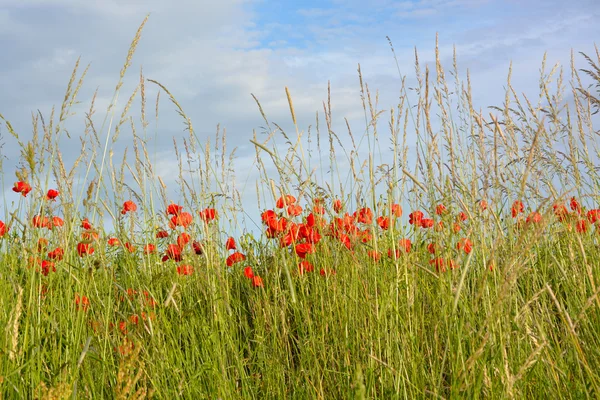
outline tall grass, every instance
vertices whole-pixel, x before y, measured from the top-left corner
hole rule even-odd
[[[95,96],[86,115],[80,155],[67,166],[59,143],[88,69],[78,76],[79,62],[75,67],[58,116],[34,115],[32,139],[23,138],[2,114],[0,119],[21,148],[21,163],[15,180],[32,185],[31,193],[12,193],[18,204],[3,217],[0,264],[0,398],[438,398],[592,398],[600,396],[600,294],[598,140],[593,124],[600,100],[584,79],[600,85],[600,55],[583,56],[586,68],[578,70],[574,53],[566,84],[563,69],[542,66],[538,99],[518,95],[508,74],[504,103],[485,113],[475,108],[469,76],[460,78],[456,54],[450,71],[442,65],[437,45],[435,71],[415,58],[416,87],[409,91],[399,70],[402,87],[398,103],[385,114],[359,69],[359,91],[366,121],[361,134],[336,131],[329,97],[312,130],[302,131],[295,113],[292,93],[285,88],[295,132],[287,132],[270,119],[254,95],[266,132],[251,139],[256,151],[256,193],[263,215],[244,215],[243,195],[235,183],[235,153],[227,150],[226,130],[218,129],[214,142],[201,142],[183,107],[165,85],[143,75],[119,115],[115,107],[146,20],[135,35],[101,128],[94,124]],[[177,206],[168,197],[174,192],[154,170],[146,86],[156,85],[183,119],[187,133],[182,142],[174,141],[174,156],[179,166]],[[126,153],[120,163],[112,158],[121,131],[131,130],[133,155]],[[140,105],[141,123],[135,124],[128,111]],[[243,224],[261,217],[260,233]],[[243,233],[226,242],[226,229]],[[61,193],[53,201],[47,190],[56,188]],[[158,118],[160,95],[154,103],[154,118]],[[109,232],[103,228],[106,219],[115,227]]]

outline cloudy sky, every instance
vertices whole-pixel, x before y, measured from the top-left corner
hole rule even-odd
[[[379,89],[381,109],[391,109],[397,102],[400,79],[386,36],[393,41],[402,74],[414,77],[414,47],[418,49],[421,63],[431,63],[434,58],[435,34],[439,32],[442,63],[451,68],[452,47],[456,46],[461,71],[470,69],[476,104],[483,109],[503,102],[505,80],[509,63],[513,60],[513,85],[522,92],[536,94],[542,57],[547,50],[549,64],[560,63],[568,69],[571,50],[593,54],[594,40],[600,39],[600,2],[596,0],[337,0],[309,1],[231,0],[209,1],[108,0],[102,1],[61,0],[0,0],[0,111],[26,141],[31,135],[31,113],[38,110],[47,118],[53,105],[60,106],[75,61],[80,57],[83,65],[91,65],[79,99],[72,140],[65,142],[63,151],[77,153],[79,147],[76,130],[81,128],[93,92],[98,89],[97,109],[101,116],[109,103],[133,35],[148,12],[150,17],[125,82],[119,104],[121,108],[137,84],[141,66],[146,77],[160,81],[173,93],[193,122],[200,138],[213,137],[218,124],[227,129],[228,145],[237,147],[238,162],[245,173],[255,152],[249,142],[253,130],[265,125],[251,94],[258,98],[270,121],[289,127],[291,122],[284,87],[290,88],[301,130],[315,124],[315,111],[322,111],[322,102],[327,98],[327,82],[331,81],[334,124],[344,124],[343,117],[363,123],[355,129],[364,130],[364,122],[359,93],[357,65],[361,64],[364,78],[372,89]],[[161,105],[165,112],[158,126],[159,172],[168,183],[174,176],[172,141],[184,136],[183,125],[164,99]],[[4,189],[6,198],[12,198],[11,189],[17,162],[15,142],[2,126]],[[130,114],[139,119],[139,105]],[[243,183],[249,175],[240,173],[238,179]],[[132,137],[124,132],[120,140],[126,141]],[[247,190],[255,191],[252,183]]]

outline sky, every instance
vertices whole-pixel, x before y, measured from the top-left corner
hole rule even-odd
[[[600,0],[345,0],[301,1],[237,0],[205,1],[112,0],[98,1],[60,0],[0,0],[0,112],[26,141],[32,136],[31,115],[38,110],[48,119],[53,105],[59,107],[76,60],[80,57],[83,66],[91,65],[74,111],[67,125],[73,138],[60,142],[67,161],[79,155],[77,132],[83,128],[84,115],[95,91],[99,125],[112,96],[133,35],[146,15],[150,15],[123,86],[118,105],[120,111],[139,80],[140,67],[147,78],[155,79],[167,87],[190,117],[200,138],[214,137],[217,124],[226,129],[228,148],[237,147],[235,166],[242,172],[236,177],[242,184],[256,178],[251,171],[255,151],[249,140],[265,125],[251,93],[258,98],[269,120],[293,131],[284,87],[290,89],[300,130],[315,124],[315,112],[321,112],[330,81],[334,126],[345,127],[344,117],[364,131],[364,119],[358,83],[357,64],[372,90],[379,89],[381,109],[388,110],[397,104],[400,86],[399,74],[386,36],[392,40],[402,75],[406,75],[408,83],[414,82],[414,51],[417,47],[422,64],[434,62],[435,37],[438,33],[443,66],[450,69],[454,47],[457,53],[460,72],[470,71],[475,103],[482,109],[503,103],[508,64],[513,62],[513,84],[520,92],[537,94],[541,61],[546,51],[549,66],[559,63],[568,70],[572,51],[594,54],[594,40],[600,37]],[[152,128],[159,172],[175,201],[177,168],[171,143],[186,136],[184,125],[163,96],[159,124]],[[5,204],[15,201],[11,189],[18,160],[18,145],[4,127],[0,128]],[[116,147],[130,145],[131,132],[123,132]],[[251,182],[241,193],[249,199],[254,188]],[[156,95],[156,88],[148,86],[149,99]],[[130,114],[139,120],[139,105]]]

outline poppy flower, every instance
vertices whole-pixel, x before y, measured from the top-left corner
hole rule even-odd
[[[150,243],[151,244],[146,244],[143,250],[145,254],[151,254],[156,252],[156,247],[155,245]]]
[[[339,213],[342,209],[343,208],[342,203],[343,202],[339,199],[335,199],[333,203],[333,209],[335,213]]]
[[[252,279],[252,283],[253,287],[262,287],[264,286],[262,278],[259,276],[254,275]]]
[[[84,218],[82,221],[81,226],[82,228],[87,230],[92,229],[92,225],[91,224],[87,218]]]
[[[409,253],[411,249],[412,244],[410,240],[411,239],[403,238],[399,240],[399,248],[404,250],[405,253]]]
[[[367,253],[368,257],[372,259],[377,262],[378,261],[381,259],[381,252],[378,252],[374,250],[369,250]]]
[[[31,186],[28,183],[20,181],[15,183],[13,188],[12,189],[14,192],[19,193],[24,197],[26,197],[28,193],[32,190]]]
[[[200,212],[200,217],[203,221],[207,223],[212,221],[218,218],[218,214],[216,210],[213,208],[206,208],[206,209]]]
[[[76,307],[76,309],[80,310],[87,311],[88,308],[90,303],[88,298],[85,296],[81,295],[81,296],[77,293],[76,292],[74,300]]]
[[[416,227],[420,227],[424,215],[423,212],[419,211],[415,211],[409,214],[409,224],[413,225]]]
[[[237,248],[235,240],[233,237],[229,237],[226,241],[226,242],[225,246],[227,250],[236,250]]]
[[[458,233],[462,228],[461,228],[460,224],[456,223],[453,224],[453,229],[454,233]]]
[[[437,272],[446,272],[446,264],[444,259],[440,257],[438,257],[431,260],[430,260],[429,264],[434,266]]]
[[[178,245],[174,244],[169,244],[167,247],[165,254],[162,259],[163,262],[168,260],[171,259],[178,262],[182,260],[182,256],[180,247]]]
[[[89,255],[93,254],[95,250],[94,249],[91,245],[90,243],[85,243],[81,242],[77,244],[77,251],[80,257],[82,257],[85,255]]]
[[[170,235],[169,234],[167,231],[163,230],[160,230],[156,233],[156,237],[157,239],[166,238]]]
[[[390,221],[388,217],[385,217],[381,216],[377,218],[377,223],[381,229],[386,230],[388,230],[389,229]]]
[[[121,212],[122,215],[124,215],[128,212],[134,212],[137,210],[137,206],[133,201],[129,200],[128,200],[124,202],[122,211]]]
[[[542,215],[538,212],[534,211],[533,213],[532,211],[526,219],[526,223],[532,223],[536,224],[541,222],[542,220]]]
[[[196,255],[202,255],[204,250],[202,245],[201,243],[197,241],[193,241],[192,246],[193,249]]]
[[[398,218],[402,216],[403,211],[401,206],[398,204],[392,204],[391,211],[393,216]]]
[[[182,211],[183,207],[179,205],[172,203],[167,206],[167,210],[166,211],[167,215],[177,215]]]
[[[488,205],[487,201],[485,200],[480,200],[479,205],[481,211],[485,211],[487,209]]]
[[[565,205],[563,204],[554,204],[553,206],[553,210],[555,215],[558,219],[560,222],[564,222],[566,219],[569,213]]]
[[[247,266],[244,269],[244,274],[246,278],[251,279],[255,276],[254,275],[252,268],[253,267]]]
[[[464,212],[460,212],[457,217],[457,220],[461,221],[465,222],[468,218],[467,214]]]
[[[588,221],[584,219],[581,219],[577,221],[576,226],[576,231],[579,233],[584,233],[588,231]]]
[[[600,220],[600,209],[592,209],[587,212],[587,218],[590,223],[593,224]]]
[[[126,242],[124,246],[127,250],[131,253],[135,252],[135,248],[131,243],[127,242]]]
[[[9,230],[8,225],[7,227],[3,221],[0,221],[0,237],[3,237]]]
[[[64,251],[62,248],[58,247],[57,248],[47,254],[48,258],[55,260],[62,260],[64,255]]]
[[[297,244],[295,247],[295,251],[299,258],[305,258],[307,254],[311,254],[315,252],[315,247],[313,244],[309,243],[300,243],[302,244]]]
[[[180,248],[184,248],[190,241],[191,240],[191,236],[188,233],[184,232],[177,236],[177,243]]]
[[[356,213],[355,211],[354,216],[359,223],[367,224],[371,224],[372,222],[373,217],[373,213],[371,209],[369,208],[361,208]]]
[[[49,223],[49,219],[46,217],[45,216],[43,217],[39,215],[35,215],[32,219],[32,223],[35,228],[40,228],[47,227]]]
[[[304,260],[300,262],[298,266],[298,271],[300,275],[303,275],[305,273],[309,273],[314,271],[314,267],[313,264],[306,260]]]
[[[514,219],[516,216],[524,211],[524,206],[522,202],[518,200],[514,202],[511,208],[511,214]]]
[[[177,267],[176,270],[178,274],[184,276],[188,276],[193,274],[193,267],[189,265],[181,265]]]
[[[423,228],[430,228],[434,226],[434,220],[430,218],[422,218],[421,221],[420,226]]]
[[[51,223],[52,227],[60,227],[64,226],[64,220],[61,218],[57,216],[53,216],[52,218],[52,222]]]
[[[458,251],[459,250],[464,250],[465,253],[468,254],[472,251],[472,242],[467,238],[461,238],[458,242],[456,247]]]
[[[280,197],[276,202],[276,207],[280,209],[293,204],[297,201],[295,197],[291,195],[287,195]]]
[[[434,243],[429,243],[427,247],[428,252],[431,254],[435,254],[437,250],[437,245]]]
[[[46,198],[51,201],[57,199],[55,198],[59,196],[59,192],[57,190],[51,189],[47,192]]]
[[[581,211],[581,207],[580,204],[575,197],[572,197],[570,201],[570,206],[571,210],[580,212]]]
[[[440,215],[444,214],[447,210],[445,206],[442,204],[440,204],[436,206],[436,215]]]
[[[271,210],[267,210],[262,213],[261,214],[261,219],[264,224],[268,224],[268,222],[272,219],[277,219],[277,215],[276,215],[275,211]]]
[[[120,244],[120,242],[118,238],[116,238],[112,237],[108,239],[108,245],[112,247],[119,246]]]
[[[302,208],[301,206],[296,204],[291,204],[293,205],[289,205],[287,208],[288,215],[293,216],[297,216],[301,214],[302,212]]]
[[[56,272],[56,268],[54,263],[50,261],[44,260],[41,263],[41,271],[42,275],[47,276],[48,276],[49,272]]]
[[[190,213],[184,212],[181,213],[176,215],[171,218],[169,226],[173,229],[177,226],[182,226],[184,229],[188,227],[193,221],[193,217]]]
[[[226,260],[226,265],[229,267],[238,262],[240,262],[246,259],[246,256],[242,253],[239,252],[235,252],[228,256]]]

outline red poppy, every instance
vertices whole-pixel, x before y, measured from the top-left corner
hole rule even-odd
[[[47,227],[49,223],[49,219],[46,217],[45,216],[43,217],[39,215],[35,215],[32,219],[32,223],[35,228],[40,228]]]
[[[156,246],[153,244],[146,244],[143,250],[145,254],[151,254],[156,252]]]
[[[127,250],[131,253],[135,252],[135,248],[131,243],[127,242],[126,242],[124,246]]]
[[[287,207],[287,211],[290,216],[297,216],[301,214],[302,212],[302,208],[301,206],[296,204],[292,204]]]
[[[436,206],[436,213],[437,215],[441,215],[445,213],[447,209],[446,208],[443,204],[440,204]]]
[[[524,211],[524,206],[522,202],[518,200],[514,202],[511,208],[511,214],[514,219],[516,216]]]
[[[23,197],[26,197],[28,193],[32,190],[31,186],[27,183],[20,181],[15,183],[13,188],[12,189],[13,191],[17,193],[21,193]]]
[[[226,241],[226,242],[225,246],[227,250],[236,250],[237,248],[235,240],[233,237],[229,237]]]
[[[403,211],[401,206],[398,204],[392,204],[391,211],[393,216],[398,218],[402,216]]]
[[[276,202],[276,207],[281,209],[285,207],[293,204],[296,203],[296,199],[294,196],[290,195],[286,195],[279,198]]]
[[[246,278],[251,279],[255,276],[254,275],[252,268],[253,267],[247,266],[244,269],[244,274]]]
[[[300,275],[303,275],[305,273],[309,273],[314,271],[314,266],[309,261],[305,260],[304,260],[300,262],[298,266],[298,271]]]
[[[184,212],[181,213],[176,215],[171,218],[169,226],[173,229],[177,226],[182,226],[184,229],[188,227],[193,221],[193,217],[190,213]]]
[[[480,200],[479,204],[481,211],[485,211],[487,209],[488,205],[487,201],[485,200]]]
[[[174,203],[172,203],[167,206],[167,210],[166,211],[167,215],[177,215],[182,211],[183,207]]]
[[[62,260],[64,255],[64,251],[62,248],[58,247],[52,251],[47,254],[48,258],[56,260]]]
[[[592,209],[587,212],[587,218],[590,223],[593,224],[600,220],[600,209]]]
[[[259,276],[254,275],[252,279],[252,283],[253,287],[262,287],[264,286],[262,278]]]
[[[180,247],[178,245],[174,244],[169,244],[167,247],[165,254],[162,259],[163,262],[168,260],[171,259],[178,262],[182,260],[182,256]]]
[[[197,241],[193,241],[192,246],[193,249],[196,255],[202,255],[204,250],[203,251],[203,247],[201,243]]]
[[[272,219],[277,219],[277,215],[276,215],[275,211],[271,210],[265,210],[261,215],[261,219],[264,224],[268,224],[268,222]]]
[[[581,207],[580,204],[575,197],[572,197],[570,201],[570,206],[571,210],[580,212],[581,211]]]
[[[49,190],[48,191],[46,197],[49,200],[54,200],[59,196],[59,192],[57,190],[51,189]]]
[[[436,257],[438,258],[431,259],[429,263],[434,266],[437,272],[446,272],[446,264],[444,259],[440,257]]]
[[[536,224],[541,222],[542,220],[542,215],[538,212],[534,211],[533,213],[532,211],[526,219],[526,223],[532,223]]]
[[[369,208],[362,208],[360,209],[354,213],[354,217],[359,223],[370,224],[372,223],[373,217],[373,213],[371,209]]]
[[[379,261],[381,258],[381,252],[378,252],[374,250],[369,250],[367,253],[368,256],[375,261]]]
[[[226,265],[229,267],[238,262],[242,261],[246,259],[246,256],[243,254],[239,252],[235,252],[228,256],[226,260]]]
[[[170,235],[169,234],[168,232],[164,230],[161,230],[156,233],[156,238],[160,239],[161,238],[166,238]]]
[[[415,211],[409,214],[409,224],[419,227],[421,226],[421,222],[424,216],[423,212],[419,211]]]
[[[307,254],[311,254],[315,252],[315,247],[313,244],[309,243],[300,243],[302,244],[297,244],[295,247],[295,251],[299,258],[305,258]]]
[[[335,199],[333,203],[333,208],[335,213],[339,213],[342,209],[343,208],[342,203],[343,202],[339,199]]]
[[[434,226],[434,220],[430,218],[422,218],[421,221],[420,226],[423,228],[430,228]]]
[[[404,250],[405,253],[409,253],[411,249],[412,244],[410,240],[411,239],[403,238],[399,240],[399,248],[403,250]]]
[[[121,214],[125,215],[128,212],[134,212],[137,210],[137,206],[133,201],[129,200],[128,200],[124,202],[122,212],[121,210]]]
[[[188,276],[193,274],[193,267],[189,265],[181,265],[177,267],[176,270],[178,274],[184,276]]]
[[[464,212],[460,212],[457,217],[457,220],[462,221],[466,221],[468,218],[467,214]]]
[[[458,242],[456,248],[457,246],[457,250],[464,250],[465,253],[468,254],[472,251],[472,242],[467,238],[461,238]]]
[[[87,311],[88,308],[90,303],[88,298],[85,296],[81,295],[81,296],[77,293],[75,293],[75,297],[74,301],[76,306],[76,309],[80,310]]]
[[[390,218],[381,216],[377,218],[377,223],[380,227],[380,228],[384,230],[388,230],[389,228],[390,222]]]
[[[50,261],[45,260],[41,262],[41,272],[44,276],[48,276],[49,272],[56,272],[56,268],[54,263]]]
[[[108,245],[111,246],[119,246],[120,244],[120,242],[118,238],[116,238],[112,237],[108,239]]]
[[[566,219],[569,213],[566,206],[563,204],[554,204],[553,207],[554,213],[556,217],[557,217],[559,221],[564,222]]]
[[[91,245],[90,243],[85,243],[81,242],[77,244],[77,251],[80,257],[82,257],[85,255],[89,255],[93,254],[95,250],[94,249]]]
[[[206,209],[200,212],[200,218],[205,222],[210,222],[218,218],[218,214],[215,208],[207,208]]]
[[[588,231],[588,224],[587,220],[583,219],[579,220],[578,220],[576,224],[576,228],[577,232],[582,233],[584,233]]]
[[[0,237],[2,237],[9,231],[9,227],[5,225],[6,224],[2,221],[0,221]]]
[[[190,241],[191,240],[191,236],[188,233],[184,232],[177,236],[177,243],[180,248],[184,248]]]
[[[435,254],[437,249],[437,245],[434,243],[429,243],[427,247],[428,252],[432,254]]]
[[[84,218],[82,221],[81,226],[82,228],[87,230],[92,229],[92,225],[91,224],[87,218]]]
[[[62,227],[64,224],[64,220],[61,218],[57,216],[53,216],[51,225],[54,227]]]

